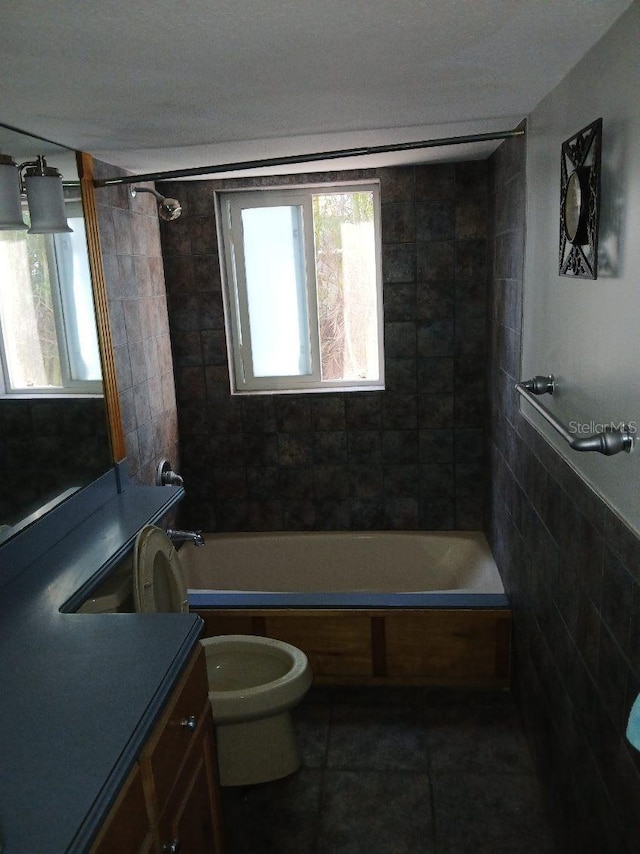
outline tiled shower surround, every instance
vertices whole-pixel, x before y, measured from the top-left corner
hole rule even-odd
[[[525,175],[525,140],[517,139],[505,142],[491,160],[494,189],[493,272],[491,279],[492,328],[490,362],[490,496],[488,534],[514,610],[515,651],[515,688],[558,833],[560,851],[570,854],[621,854],[640,850],[640,756],[623,737],[629,709],[640,688],[640,541],[520,415],[514,385],[519,378],[524,234]]]
[[[140,483],[153,485],[158,462],[166,456],[179,469],[176,406],[164,279],[156,202],[148,192],[131,199],[128,186],[116,186],[96,190],[97,208],[118,390],[130,476]],[[96,178],[115,177],[126,173],[110,165],[94,161]]]
[[[161,228],[177,394],[182,471],[188,491],[181,513],[185,524],[220,531],[327,529],[477,529],[482,525],[485,484],[484,452],[488,177],[487,162],[465,163],[254,179],[252,186],[379,179],[381,183],[386,390],[377,392],[241,396],[230,395],[213,197],[214,190],[239,186],[233,180],[163,183],[163,192],[181,200],[185,211],[180,219]]]

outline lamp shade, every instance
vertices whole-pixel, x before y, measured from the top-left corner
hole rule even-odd
[[[27,228],[23,220],[21,208],[19,170],[16,164],[9,156],[0,154],[0,230],[23,230]]]
[[[28,233],[32,234],[66,232],[73,232],[68,224],[65,211],[62,181],[60,174],[55,168],[48,167],[43,157],[39,157],[37,163],[32,165],[26,170],[24,180],[29,208],[31,223]]]

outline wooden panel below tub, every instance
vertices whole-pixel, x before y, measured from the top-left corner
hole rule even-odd
[[[338,684],[459,685],[487,687],[507,687],[510,680],[510,654],[511,612],[507,609],[297,610],[255,609],[244,611],[217,609],[197,610],[205,622],[204,636],[235,634],[261,635],[285,641],[303,650],[308,658],[318,684]]]
[[[505,651],[498,648],[502,641],[500,625],[510,623],[510,613],[502,611],[482,610],[439,610],[435,609],[416,614],[398,615],[390,614],[385,619],[386,672],[390,677],[411,676],[428,676],[434,678],[461,679],[490,679],[506,674],[501,658]]]
[[[251,616],[244,614],[240,614],[236,615],[232,613],[209,610],[199,610],[197,612],[204,621],[205,625],[203,633],[203,637],[211,637],[217,635],[242,634],[247,634],[251,635],[264,633],[257,631],[254,624],[254,620]]]
[[[266,616],[266,636],[287,642],[305,651],[315,677],[352,675],[364,677],[373,675],[370,617],[353,612],[347,615],[324,614],[317,616]]]

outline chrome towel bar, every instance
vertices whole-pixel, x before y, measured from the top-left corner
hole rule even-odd
[[[531,379],[517,383],[515,387],[516,391],[532,405],[545,419],[567,442],[572,449],[585,452],[594,451],[609,456],[622,452],[631,452],[634,444],[634,438],[631,428],[623,423],[617,427],[613,424],[604,426],[603,432],[596,432],[587,436],[579,436],[576,431],[572,431],[561,422],[536,398],[543,394],[553,394],[555,387],[555,380],[553,375],[547,376],[536,376]]]

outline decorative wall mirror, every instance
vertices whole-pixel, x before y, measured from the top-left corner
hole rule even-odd
[[[125,456],[106,308],[106,297],[93,190],[91,157],[0,125],[0,154],[19,165],[43,156],[49,169],[61,173],[64,189],[64,212],[71,230],[67,233],[26,232],[31,219],[27,200],[23,195],[18,212],[27,225],[16,229],[6,222],[0,232],[0,468],[3,472],[3,489],[0,495],[0,544],[97,478]]]
[[[597,279],[598,230],[600,199],[600,174],[602,119],[598,119],[562,144],[561,166],[560,221],[560,246],[559,269],[560,275],[591,279]]]

